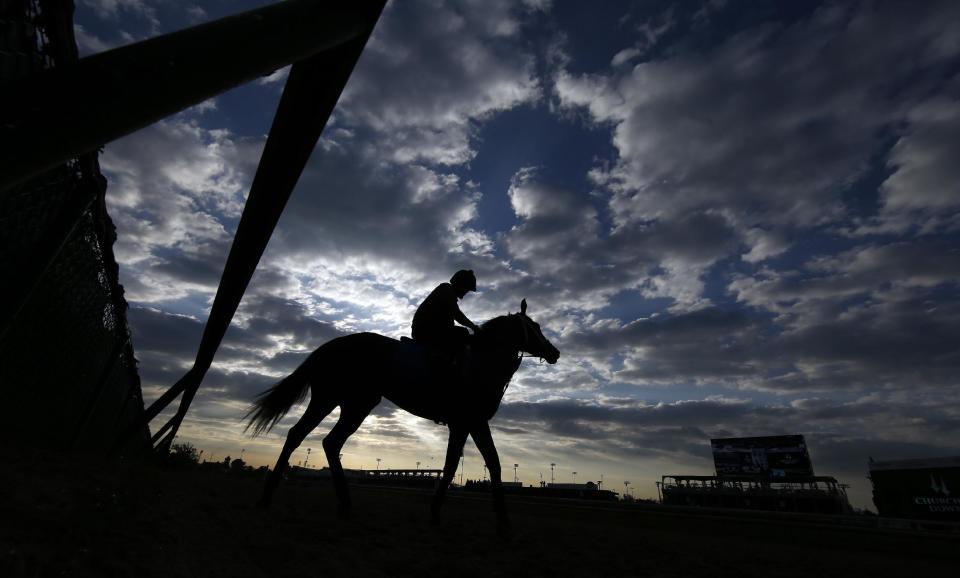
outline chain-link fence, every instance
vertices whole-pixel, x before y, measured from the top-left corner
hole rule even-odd
[[[107,449],[116,441],[117,434],[144,412],[140,384],[126,319],[126,305],[112,249],[116,234],[103,202],[107,184],[99,171],[95,154],[90,154],[0,193],[0,394],[4,410],[0,426],[8,439],[64,448]],[[0,0],[0,83],[32,74],[48,66],[60,66],[77,56],[72,32],[72,2],[68,0]],[[140,438],[147,445],[149,436],[145,428]]]

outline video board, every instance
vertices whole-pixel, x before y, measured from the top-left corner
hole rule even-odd
[[[776,436],[730,438],[711,439],[711,443],[717,476],[745,476],[766,477],[787,479],[814,476],[814,471],[803,435],[782,435]]]

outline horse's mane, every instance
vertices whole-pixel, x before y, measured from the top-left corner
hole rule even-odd
[[[502,315],[491,319],[481,324],[481,332],[485,332],[498,333],[503,331],[506,326],[507,322],[511,320],[512,314],[505,315]]]
[[[503,352],[514,347],[515,341],[510,339],[511,331],[515,331],[513,324],[516,323],[516,317],[513,313],[493,318],[481,324],[480,329],[475,336],[475,343],[482,349],[490,351],[498,351]]]

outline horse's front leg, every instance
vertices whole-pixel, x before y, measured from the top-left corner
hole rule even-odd
[[[454,478],[463,450],[468,432],[466,428],[450,425],[448,444],[442,478],[439,483],[432,502],[431,513],[433,523],[439,522],[439,514],[447,488]]]
[[[494,444],[488,423],[484,422],[470,429],[470,434],[473,439],[485,462],[490,476],[494,511],[501,527],[507,527],[509,523],[505,502],[501,474],[501,466],[498,454]]]

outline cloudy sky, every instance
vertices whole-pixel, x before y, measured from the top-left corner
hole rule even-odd
[[[563,356],[555,367],[525,360],[492,424],[504,464],[518,463],[521,480],[535,484],[556,462],[556,481],[604,479],[608,488],[653,497],[660,474],[711,474],[710,437],[805,434],[816,472],[848,482],[854,506],[870,507],[867,459],[950,455],[960,453],[960,185],[960,4],[953,2],[621,2],[434,0],[389,3],[288,206],[180,436],[216,459],[240,453],[252,464],[272,463],[293,416],[265,438],[245,438],[241,418],[253,396],[296,367],[305,355],[332,337],[361,330],[404,336],[419,300],[459,268],[475,269],[481,290],[462,301],[463,312],[478,322],[518,309],[522,297]],[[284,81],[283,69],[108,145],[100,161],[109,180],[108,203],[119,234],[116,250],[147,401],[175,382],[190,365]],[[255,7],[263,1],[77,0],[76,30],[82,53],[89,54]],[[345,448],[346,466],[440,467],[446,430],[383,403]],[[330,417],[293,457],[323,466],[319,442],[332,423]],[[465,476],[481,478],[483,461],[468,446]]]

